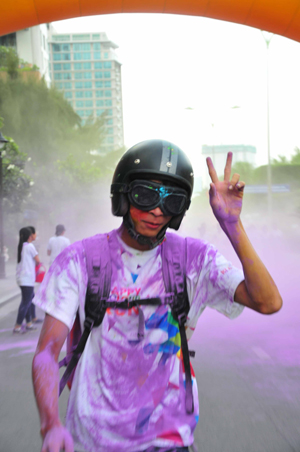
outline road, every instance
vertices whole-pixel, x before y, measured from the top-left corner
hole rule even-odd
[[[274,269],[277,282],[284,299],[284,306],[280,312],[271,316],[263,316],[246,309],[238,319],[232,321],[211,310],[207,310],[200,319],[190,347],[196,350],[196,357],[192,362],[198,381],[200,406],[200,421],[195,434],[196,442],[199,452],[300,452],[300,307],[296,272],[299,267],[299,259],[284,262],[284,267]],[[13,335],[12,330],[19,301],[18,297],[0,309],[1,404],[0,417],[0,452],[40,452],[39,422],[31,384],[31,363],[39,331],[28,333],[22,336]],[[67,401],[67,389],[60,400],[61,415],[64,415]]]

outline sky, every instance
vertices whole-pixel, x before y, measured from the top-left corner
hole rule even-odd
[[[236,144],[254,145],[257,149],[256,162],[257,166],[268,163],[267,118],[267,52],[269,56],[270,153],[272,159],[284,154],[289,159],[296,147],[300,147],[300,43],[277,35],[272,36],[268,53],[263,33],[257,29],[207,18],[159,14],[114,14],[72,19],[52,23],[58,32],[106,32],[107,36],[119,46],[117,53],[122,65],[123,114],[125,146],[129,147],[144,139],[163,138],[177,144],[189,155],[195,168],[195,174],[199,173],[201,145]]]

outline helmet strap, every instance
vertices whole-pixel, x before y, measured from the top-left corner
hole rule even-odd
[[[140,234],[136,232],[132,219],[130,215],[129,210],[123,218],[123,223],[127,230],[130,236],[135,240],[141,245],[148,245],[151,250],[163,242],[167,228],[168,228],[169,224],[165,225],[159,233],[155,238],[151,238]]]

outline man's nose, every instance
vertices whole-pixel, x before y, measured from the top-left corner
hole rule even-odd
[[[159,217],[157,216],[162,216],[164,215],[161,209],[159,208],[161,207],[157,207],[155,208],[151,210],[150,209],[150,213],[154,214],[152,215]]]

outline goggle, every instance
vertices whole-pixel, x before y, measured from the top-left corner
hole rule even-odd
[[[131,181],[127,192],[130,203],[137,208],[144,211],[149,211],[159,207],[163,213],[163,214],[172,216],[182,214],[189,206],[190,202],[186,191],[177,187],[166,186],[150,181],[140,180]]]

